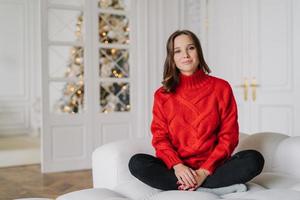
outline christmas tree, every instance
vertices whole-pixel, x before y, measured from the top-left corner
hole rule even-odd
[[[74,81],[66,83],[63,89],[63,94],[56,104],[57,108],[64,113],[78,113],[82,110],[84,97],[84,83],[83,79],[84,75],[84,62],[83,56],[84,54],[83,47],[79,46],[75,46],[70,49],[70,57],[69,61],[68,66],[65,73],[65,77],[74,80]],[[76,27],[76,31],[75,33],[77,41],[82,41],[82,32],[83,16],[84,15],[80,14],[77,19]]]
[[[67,69],[65,73],[65,77],[76,81],[66,83],[63,89],[63,94],[57,103],[56,106],[60,112],[67,113],[79,113],[82,111],[84,100],[84,84],[83,80],[84,74],[84,61],[83,56],[84,54],[83,47],[76,46],[71,48],[70,57]],[[121,49],[105,47],[99,49],[99,76],[102,78],[129,78],[129,49]],[[110,14],[106,13],[101,13],[99,16],[99,42],[102,44],[116,44],[129,45],[129,25],[128,18],[123,15]],[[101,82],[100,91],[100,99],[101,112],[106,113],[116,111],[130,111],[129,92],[129,83],[123,82]],[[98,4],[98,8],[112,10],[114,9],[119,10],[124,10],[125,8],[124,1],[120,0],[100,0]],[[82,34],[83,14],[80,14],[77,20],[76,29],[76,35],[77,41],[82,41]]]

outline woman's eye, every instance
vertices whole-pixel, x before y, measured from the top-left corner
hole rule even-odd
[[[194,50],[195,48],[196,47],[193,46],[189,47],[189,50]]]
[[[180,53],[180,50],[176,50],[176,51],[173,52],[175,53]]]

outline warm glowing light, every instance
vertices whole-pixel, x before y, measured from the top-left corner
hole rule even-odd
[[[76,63],[81,63],[82,62],[82,58],[78,57],[75,59]]]
[[[64,109],[63,107],[64,112],[70,112],[71,110],[72,109],[68,106],[64,106]]]
[[[81,36],[81,32],[80,31],[76,31],[76,33],[75,33],[77,37],[80,37]]]
[[[76,91],[75,90],[75,88],[74,87],[70,87],[69,91],[70,90],[72,92]]]
[[[114,54],[116,53],[116,49],[111,49],[111,53]]]

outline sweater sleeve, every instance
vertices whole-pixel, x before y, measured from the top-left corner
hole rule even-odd
[[[220,116],[221,122],[219,131],[217,136],[218,142],[215,148],[210,155],[207,160],[203,163],[201,167],[207,170],[212,174],[217,167],[221,165],[224,161],[230,157],[238,143],[239,132],[237,112],[237,108],[234,96],[231,88],[229,84],[227,83],[221,95],[223,98],[221,96],[219,111],[220,109]]]
[[[169,169],[170,169],[175,165],[182,162],[179,157],[177,152],[174,149],[173,145],[172,145],[169,137],[169,133],[167,123],[167,121],[163,112],[161,99],[159,95],[159,92],[156,92],[154,97],[153,112],[153,117],[151,125],[151,131],[153,136],[152,139],[152,144],[156,151],[156,156],[161,159],[162,159]]]

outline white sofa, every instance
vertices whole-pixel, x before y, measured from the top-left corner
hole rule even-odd
[[[265,161],[265,166],[263,172],[249,183],[247,183],[248,188],[248,192],[235,193],[219,196],[209,193],[203,192],[181,191],[163,191],[152,188],[144,184],[131,175],[128,169],[128,162],[131,156],[136,153],[146,153],[153,154],[154,150],[151,146],[150,139],[140,139],[115,142],[102,146],[95,150],[93,154],[93,182],[94,188],[74,192],[63,195],[56,199],[60,200],[147,200],[215,200],[219,199],[236,200],[300,200],[300,136],[296,137],[291,137],[276,133],[266,133],[257,133],[249,136],[245,134],[241,134],[240,141],[237,151],[248,149],[255,149],[259,151],[264,155]]]

